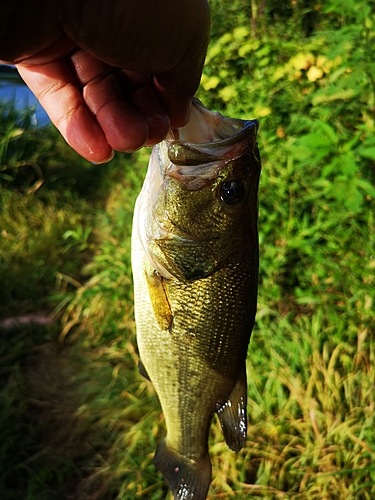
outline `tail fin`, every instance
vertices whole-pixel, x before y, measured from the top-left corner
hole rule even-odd
[[[211,464],[209,456],[199,459],[195,461],[179,454],[175,451],[169,448],[164,439],[159,445],[156,452],[154,460],[155,466],[163,475],[174,496],[174,500],[206,500],[207,494],[211,479]]]

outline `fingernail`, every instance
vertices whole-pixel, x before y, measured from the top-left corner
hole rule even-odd
[[[112,150],[111,154],[108,157],[102,161],[94,162],[90,162],[94,165],[98,165],[102,164],[107,163],[113,159],[114,155],[114,151]]]

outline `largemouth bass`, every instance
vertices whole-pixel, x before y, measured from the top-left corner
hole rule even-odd
[[[155,464],[166,480],[176,500],[205,500],[211,479],[211,464],[208,451],[208,437],[211,420],[216,411],[220,421],[226,442],[231,449],[238,451],[245,445],[247,424],[246,412],[247,390],[245,360],[256,311],[258,272],[257,194],[261,166],[256,141],[258,122],[227,118],[207,110],[199,101],[195,100],[191,120],[187,126],[171,133],[171,137],[154,147],[143,187],[137,200],[134,214],[132,251],[137,339],[140,355],[140,372],[151,380],[159,398],[165,419],[167,434],[156,450]]]

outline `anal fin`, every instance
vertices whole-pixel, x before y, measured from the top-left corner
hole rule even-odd
[[[244,365],[239,378],[229,397],[227,402],[216,411],[221,424],[225,440],[227,444],[232,450],[237,452],[241,450],[246,443],[247,427],[247,391],[246,368]]]
[[[179,454],[174,450],[168,447],[164,439],[159,445],[156,452],[154,460],[155,466],[163,475],[174,496],[174,500],[206,500],[207,494],[211,480],[211,464],[209,456],[196,460],[192,460]]]

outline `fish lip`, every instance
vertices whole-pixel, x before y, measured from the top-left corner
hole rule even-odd
[[[192,103],[190,121],[183,127],[171,130],[166,140],[175,140],[175,139],[194,144],[211,144],[217,142],[229,140],[233,137],[238,135],[241,131],[247,128],[247,124],[258,120],[252,120],[236,118],[225,116],[218,112],[209,111],[197,98],[193,98]]]
[[[259,120],[244,120],[226,119],[232,121],[241,122],[242,127],[237,133],[227,138],[217,140],[213,142],[195,143],[187,141],[177,140],[167,140],[167,153],[169,161],[174,165],[181,166],[205,165],[210,163],[224,161],[232,161],[238,158],[248,151],[252,151],[256,145],[256,137],[259,126]]]
[[[183,188],[190,191],[195,191],[214,182],[226,168],[248,154],[253,155],[257,161],[256,151],[257,147],[256,140],[256,136],[259,125],[258,120],[240,120],[226,119],[241,123],[241,129],[235,134],[229,138],[221,139],[211,143],[193,143],[185,141],[175,140],[167,143],[167,149],[163,151],[165,161],[160,164],[160,168],[163,164],[164,172],[161,174],[166,178],[172,178],[178,181]]]
[[[187,126],[176,130],[177,140],[172,134],[158,148],[160,173],[164,179],[169,177],[177,180],[185,189],[193,191],[199,189],[215,180],[230,162],[234,162],[247,154],[252,154],[257,161],[255,152],[257,148],[256,138],[259,125],[258,119],[246,120],[226,117],[218,113],[207,110],[196,98],[193,102],[193,112],[192,119]],[[198,139],[202,136],[202,142],[195,142],[189,139]]]
[[[199,143],[187,141],[179,140],[179,139],[171,141],[171,144],[178,143],[185,145],[189,145],[197,149],[207,149],[223,147],[234,144],[243,140],[249,136],[255,136],[259,128],[259,122],[257,119],[249,120],[243,120],[232,118],[223,117],[225,121],[235,123],[241,124],[242,126],[237,133],[228,137],[223,139],[219,139],[215,141]],[[255,135],[252,130],[255,126]]]

